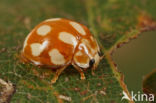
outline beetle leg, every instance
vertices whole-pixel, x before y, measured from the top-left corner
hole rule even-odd
[[[24,63],[28,63],[29,62],[24,56],[22,52],[19,57],[21,62]]]
[[[94,77],[95,75],[95,73],[94,72],[96,68],[94,65],[91,69],[91,72]]]
[[[75,69],[79,72],[81,77],[80,77],[83,81],[85,78],[85,77],[84,73],[82,69],[75,65],[73,65]]]
[[[57,70],[55,75],[51,81],[52,85],[53,84],[55,83],[59,76],[67,66],[63,66],[65,67],[62,67],[58,69]]]

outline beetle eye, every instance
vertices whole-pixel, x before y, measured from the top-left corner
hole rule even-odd
[[[94,58],[93,60],[92,58],[89,63],[89,66],[92,67],[95,62]]]

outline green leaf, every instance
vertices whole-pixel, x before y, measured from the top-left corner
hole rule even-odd
[[[150,18],[156,19],[156,13],[155,15],[156,5],[156,1],[152,0],[126,0],[60,0],[17,0],[1,0],[0,3],[0,39],[0,78],[6,81],[9,81],[15,85],[16,92],[11,96],[13,97],[9,100],[13,103],[28,103],[39,103],[37,102],[45,103],[66,102],[70,101],[74,103],[85,102],[116,103],[121,103],[122,94],[124,90],[130,98],[130,96],[126,87],[123,81],[123,75],[119,73],[115,64],[112,60],[111,55],[112,51],[121,44],[128,42],[130,38],[135,38],[141,31],[156,29],[156,23]],[[66,69],[61,75],[56,84],[50,86],[50,81],[55,73],[50,70],[43,68],[36,67],[30,64],[21,64],[19,57],[23,42],[26,36],[35,25],[44,20],[49,18],[53,18],[55,17],[59,17],[71,19],[79,22],[86,25],[91,31],[95,37],[98,41],[105,56],[98,67],[96,71],[96,75],[92,76],[89,69],[85,72],[86,80],[81,80],[78,72],[71,66]],[[127,100],[123,100],[122,102],[125,103],[131,102]],[[0,89],[2,84],[0,82]]]
[[[156,82],[155,81],[156,81],[156,69],[154,71],[146,75],[144,78],[144,80],[143,80],[143,90],[146,94],[150,95],[150,94],[154,94],[154,97],[156,97]],[[155,99],[156,99],[156,98]]]

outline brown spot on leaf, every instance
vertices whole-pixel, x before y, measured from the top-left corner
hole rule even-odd
[[[110,103],[116,103],[113,99]]]
[[[103,75],[97,77],[100,79],[104,78],[103,77]]]
[[[147,13],[146,16],[144,13],[142,16],[141,14],[138,18],[138,26],[141,27],[141,31],[155,30],[156,28],[156,22],[148,16],[147,17]]]
[[[98,83],[97,86],[102,86],[102,84],[100,83]]]
[[[1,50],[0,48],[0,53],[6,52],[7,49],[6,48],[2,48]]]
[[[22,83],[26,86],[31,89],[34,89],[34,86],[30,84],[23,80]]]
[[[67,77],[65,77],[65,82],[68,82],[69,80],[69,78]]]
[[[29,17],[25,17],[24,19],[24,23],[27,29],[31,29],[30,28],[31,19]]]
[[[104,91],[106,91],[107,88],[105,87],[101,89]]]
[[[78,91],[76,92],[80,91],[80,88],[74,88],[74,91]]]
[[[32,98],[32,95],[29,93],[28,92],[27,97],[29,100]]]
[[[86,95],[88,92],[88,90],[85,90],[79,93],[82,95]]]

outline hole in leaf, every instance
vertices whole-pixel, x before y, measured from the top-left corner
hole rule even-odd
[[[156,31],[151,31],[153,32],[147,32],[140,35],[137,39],[133,40],[119,48],[116,51],[113,55],[113,58],[117,65],[119,70],[124,74],[125,78],[125,83],[126,83],[129,90],[129,91],[133,91],[137,93],[138,91],[142,91],[142,85],[143,77],[149,73],[154,69],[156,68]],[[154,80],[153,82],[155,82]]]

